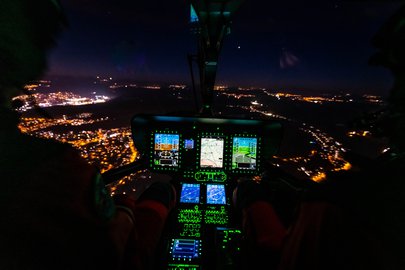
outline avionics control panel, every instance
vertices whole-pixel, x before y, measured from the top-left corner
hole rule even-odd
[[[183,174],[185,178],[191,178],[199,182],[227,182],[228,176],[237,175],[254,175],[261,172],[263,162],[276,153],[281,139],[281,126],[279,122],[259,120],[227,119],[188,117],[156,116],[140,116],[132,118],[132,129],[133,139],[139,151],[148,158],[148,165],[152,171],[168,173],[174,172]]]
[[[232,216],[231,201],[232,193],[238,177],[260,175],[264,168],[264,163],[277,152],[282,137],[282,128],[279,122],[271,121],[242,119],[160,116],[137,115],[132,120],[132,131],[134,143],[147,161],[150,171],[172,175],[175,181],[178,197],[178,203],[174,213],[174,223],[167,239],[167,252],[165,269],[216,269],[220,265],[228,267],[236,263],[238,256],[241,231],[236,226]]]

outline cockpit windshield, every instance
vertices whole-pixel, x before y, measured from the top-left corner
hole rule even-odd
[[[286,2],[270,2],[242,1],[241,8],[227,6],[223,16],[229,21],[220,32],[212,25],[199,29],[197,25],[205,21],[203,8],[195,3],[168,1],[157,4],[145,1],[120,1],[119,5],[105,1],[65,1],[64,5],[70,24],[56,48],[52,51],[49,69],[42,79],[25,86],[31,94],[14,98],[23,101],[18,110],[24,114],[19,128],[27,134],[69,143],[80,150],[82,157],[95,164],[104,172],[135,161],[141,156],[131,137],[130,119],[136,114],[173,115],[195,114],[206,101],[199,77],[198,42],[202,29],[208,33],[207,40],[221,40],[221,47],[214,50],[209,46],[201,47],[207,59],[203,71],[208,79],[214,73],[211,110],[215,117],[238,117],[244,119],[272,119],[283,123],[284,132],[279,151],[271,159],[272,163],[302,178],[308,178],[317,182],[325,180],[327,172],[351,169],[352,164],[342,156],[349,149],[357,149],[364,156],[376,156],[388,147],[383,141],[367,139],[373,134],[368,128],[357,126],[355,120],[368,112],[379,112],[386,104],[392,80],[391,75],[382,69],[367,64],[375,49],[371,42],[374,35],[385,21],[400,7],[400,3],[393,1],[325,1],[310,3],[300,1]],[[236,171],[255,171],[261,143],[256,136],[235,136],[230,140],[214,133],[207,134],[198,139],[193,136],[180,138],[183,134],[157,131],[154,135],[153,166],[170,169],[178,167],[182,155],[192,152],[199,156],[197,167],[219,169],[227,166]],[[52,119],[45,118],[34,111],[34,102],[52,115]]]

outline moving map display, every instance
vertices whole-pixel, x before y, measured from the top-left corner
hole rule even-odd
[[[256,169],[257,151],[257,138],[237,137],[233,137],[232,158],[232,169],[237,169],[254,170]]]
[[[201,144],[200,163],[200,167],[203,168],[223,168],[224,143],[224,138],[201,138]]]
[[[154,140],[154,165],[159,166],[167,166],[176,167],[178,166],[179,152],[179,142],[180,136],[177,134],[162,134],[156,133]]]

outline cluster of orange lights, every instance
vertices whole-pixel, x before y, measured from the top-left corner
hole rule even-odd
[[[369,131],[363,130],[359,130],[361,131],[349,131],[347,134],[347,136],[352,137],[367,137],[371,135],[371,132]]]

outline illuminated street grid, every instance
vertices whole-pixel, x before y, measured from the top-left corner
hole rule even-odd
[[[326,173],[332,171],[351,170],[352,165],[341,156],[346,150],[341,144],[325,133],[311,126],[307,128],[304,124],[299,130],[308,134],[315,141],[311,141],[311,143],[317,146],[306,156],[288,157],[274,157],[273,163],[277,166],[284,164],[294,164],[298,171],[304,174],[312,180],[316,182],[320,182],[326,180]]]
[[[299,123],[300,131],[310,136],[311,140],[310,142],[312,150],[307,154],[302,156],[284,157],[275,156],[271,162],[278,167],[290,168],[294,167],[298,175],[312,180],[316,182],[320,182],[326,180],[328,172],[335,171],[348,170],[352,168],[351,164],[343,158],[343,153],[347,151],[342,144],[326,133],[318,129],[313,126],[309,126],[305,123]],[[275,113],[268,110],[267,106],[254,99],[254,96],[248,94],[234,93],[236,94],[218,92],[221,94],[238,100],[244,98],[250,100],[250,105],[241,106],[227,105],[230,107],[241,108],[252,113],[258,113],[273,119],[279,119],[292,122],[297,122],[297,121]],[[346,102],[355,102],[349,94],[333,96],[334,97],[322,97],[304,96],[295,94],[283,93],[270,93],[264,90],[267,95],[274,96],[279,100],[284,99],[289,99],[294,101],[315,103],[320,105],[327,102],[335,102],[339,103]],[[381,97],[370,95],[363,95],[364,102],[383,104],[383,101]],[[350,131],[347,136],[352,136],[357,135],[357,131]],[[368,131],[361,131],[361,134],[368,134]]]
[[[83,97],[79,95],[69,92],[57,92],[48,94],[38,93],[33,93],[30,95],[24,95],[18,96],[13,98],[13,100],[19,100],[23,102],[23,105],[17,110],[22,111],[26,111],[33,108],[34,103],[33,100],[35,100],[36,104],[40,107],[66,106],[77,106],[93,104],[104,103],[110,100],[109,96],[99,95],[95,95],[91,97]]]
[[[307,102],[319,104],[328,103],[349,103],[357,101],[350,94],[340,94],[336,95],[318,96],[306,96],[297,94],[285,93],[281,92],[277,93],[272,93],[266,90],[262,91],[269,96],[273,96],[280,100],[283,99],[290,99],[288,100]],[[381,97],[373,95],[369,95],[365,94],[362,97],[366,103],[382,104],[385,102]]]
[[[69,143],[79,150],[82,157],[86,159],[89,163],[95,165],[103,172],[115,167],[118,167],[136,160],[137,153],[131,137],[131,131],[129,127],[116,128],[107,130],[103,129],[91,130],[84,130],[76,132],[72,131],[63,133],[50,130],[47,128],[62,125],[68,125],[75,126],[103,121],[103,118],[99,119],[93,119],[89,118],[83,119],[56,119],[34,118],[22,118],[21,122],[19,126],[21,131],[37,137],[59,141],[65,143]]]
[[[67,116],[57,119],[33,118],[23,118],[19,127],[21,131],[38,137],[55,140],[70,144],[79,149],[82,157],[99,167],[102,172],[134,161],[137,157],[137,152],[131,138],[131,131],[129,127],[123,127],[106,130],[106,129],[71,131],[63,133],[54,131],[53,128],[60,126],[69,126],[76,127],[84,125],[90,125],[108,120],[108,117],[96,118],[88,113],[83,113],[73,117]],[[304,177],[308,177],[314,181],[319,182],[326,179],[326,173],[332,171],[347,170],[351,168],[351,164],[342,158],[342,154],[346,151],[343,145],[327,134],[316,128],[299,122],[300,131],[310,136],[311,151],[300,156],[288,157],[275,156],[271,163],[277,166],[293,168]],[[228,86],[216,86],[217,94],[238,100],[248,101],[250,105],[227,105],[227,107],[233,107],[245,110],[252,113],[258,113],[270,118],[296,122],[296,121],[270,111],[248,91],[256,88],[239,88],[237,93],[228,92]],[[44,94],[34,93],[33,96],[41,107],[62,106],[79,106],[85,104],[92,104],[110,101],[108,96],[95,96],[91,98],[84,98],[70,92],[55,92],[57,93]],[[332,96],[305,96],[282,92],[272,93],[265,89],[259,89],[264,93],[279,100],[286,99],[301,102],[309,102],[321,105],[327,102],[355,102],[349,94],[343,94]],[[363,102],[383,104],[382,98],[374,95],[363,95]],[[30,95],[17,97],[24,102],[23,111],[31,108],[32,104]],[[182,90],[187,89],[184,84],[171,85],[169,89]],[[111,78],[104,80],[113,87],[124,87],[113,82]],[[142,86],[149,89],[161,89],[160,85]],[[353,131],[348,136],[358,135]],[[119,183],[126,183],[125,177]],[[362,135],[367,134],[363,130]],[[35,88],[34,84],[30,89]]]

